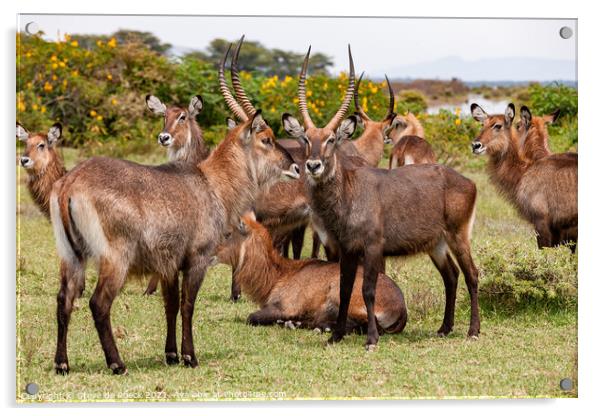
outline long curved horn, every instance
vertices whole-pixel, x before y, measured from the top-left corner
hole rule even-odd
[[[387,84],[389,92],[389,106],[387,114],[385,118],[385,120],[389,119],[394,113],[395,107],[395,98],[393,90],[390,82],[386,74],[385,73],[385,77]]]
[[[240,50],[245,36],[243,35],[240,40],[233,55],[231,67],[231,78],[234,91],[237,99],[240,103],[245,112],[249,116],[253,116],[256,112],[256,110],[247,96],[242,86],[239,78],[238,59]]]
[[[230,44],[225,54],[220,63],[218,74],[219,84],[219,89],[228,107],[237,118],[241,121],[247,121],[248,117],[245,113],[242,107],[237,103],[235,99],[232,95],[225,79],[225,63],[226,61],[232,46],[232,44]]]
[[[356,111],[360,114],[362,118],[369,119],[368,115],[365,112],[359,102],[359,90],[362,79],[364,75],[364,72],[362,72],[358,80],[354,89],[354,99],[355,107]]]
[[[355,73],[353,60],[351,52],[350,45],[348,45],[349,61],[350,70],[349,77],[349,84],[342,105],[334,116],[330,121],[325,128],[328,129],[334,130],[343,119],[348,110],[351,101],[353,97],[355,86]]]
[[[303,118],[303,121],[306,129],[315,128],[315,126],[311,118],[307,109],[306,90],[305,83],[308,64],[311,48],[310,46],[306,55],[299,78],[298,91],[299,109]]]

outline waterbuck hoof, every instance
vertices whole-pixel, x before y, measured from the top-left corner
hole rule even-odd
[[[187,355],[183,354],[182,357],[183,358],[185,367],[194,368],[195,368],[198,366],[198,362],[196,358],[197,357],[192,357],[191,355]]]
[[[317,327],[313,329],[313,332],[317,334],[321,334],[322,332],[322,330],[318,327]]]
[[[112,371],[114,375],[126,375],[127,373],[127,369],[123,364],[113,363],[108,367],[112,370]]]
[[[452,328],[442,327],[437,331],[437,336],[440,337],[445,337],[449,335],[452,331]]]
[[[232,296],[231,294],[230,300],[231,302],[236,303],[241,297],[241,295],[239,294],[233,294]]]
[[[480,331],[480,330],[471,328],[468,332],[468,338],[474,339],[478,339]]]
[[[179,364],[179,358],[177,353],[171,352],[165,354],[166,364],[169,365],[174,365]]]
[[[284,323],[284,326],[289,329],[293,329],[292,330],[296,329],[296,328],[295,324],[291,321],[289,320]]]
[[[468,341],[469,340],[475,341],[479,339],[479,338],[478,334],[474,335],[475,334],[471,335],[470,332],[467,337]]]
[[[342,335],[340,335],[335,332],[333,332],[331,336],[328,340],[327,343],[330,344],[338,343],[338,342],[342,341],[342,340],[344,336]]]
[[[367,352],[372,352],[376,351],[377,345],[375,344],[366,344],[365,347]]]
[[[64,362],[60,363],[55,363],[54,367],[57,375],[64,375],[62,376],[68,375],[69,371],[69,367],[68,363]]]

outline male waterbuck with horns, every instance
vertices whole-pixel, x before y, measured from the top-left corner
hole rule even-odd
[[[338,264],[315,259],[301,260],[292,260],[284,258],[273,248],[272,240],[266,228],[255,220],[255,215],[251,212],[243,216],[240,224],[218,249],[217,254],[219,262],[231,265],[244,292],[254,302],[260,305],[261,309],[249,315],[247,322],[252,325],[271,325],[281,321],[291,328],[299,326],[328,330],[333,326],[338,313],[340,272]],[[387,275],[379,274],[377,284],[378,299],[375,306],[377,322],[380,328],[389,333],[402,332],[407,320],[407,312],[402,291]],[[351,297],[347,329],[364,329],[367,323],[367,314],[361,294],[361,290],[354,290]],[[363,271],[358,267],[357,279],[361,282]]]
[[[334,130],[343,119],[354,91],[354,70],[352,56],[349,50],[350,84],[340,109],[325,128],[316,128],[308,113],[304,86],[308,56],[305,60],[299,80],[299,106],[305,128],[290,114],[283,114],[283,126],[288,133],[302,142],[306,151],[306,184],[314,214],[320,217],[329,235],[336,240],[341,252],[340,307],[335,329],[329,342],[338,342],[344,337],[349,304],[359,262],[362,258],[364,271],[362,291],[368,315],[367,349],[372,350],[378,341],[378,332],[374,309],[377,272],[382,270],[383,256],[405,255],[427,252],[443,277],[446,293],[446,302],[444,319],[438,333],[445,336],[453,329],[458,270],[452,258],[453,253],[465,277],[471,299],[471,316],[468,336],[477,337],[480,330],[478,302],[478,272],[471,257],[470,236],[475,214],[476,188],[474,183],[451,169],[440,165],[411,165],[392,170],[384,170],[359,165],[337,149],[339,142]]]
[[[577,240],[578,214],[577,204],[578,168],[578,158],[576,153],[555,154],[531,160],[522,157],[517,133],[512,124],[515,114],[515,108],[512,103],[508,105],[504,114],[489,115],[474,102],[471,106],[472,116],[483,125],[481,131],[472,144],[473,154],[478,155],[488,154],[489,159],[488,168],[490,178],[495,185],[516,208],[521,215],[534,226],[537,236],[538,248],[552,247],[565,242],[571,243],[571,250],[575,252]]]
[[[118,353],[111,327],[110,314],[111,306],[129,274],[153,273],[160,276],[166,312],[167,332],[165,351],[167,364],[179,363],[176,342],[176,318],[180,307],[182,316],[182,335],[181,354],[186,366],[194,367],[198,365],[193,344],[192,319],[196,297],[208,266],[221,239],[252,205],[259,189],[270,185],[290,168],[292,160],[275,142],[274,134],[258,111],[244,123],[229,131],[226,137],[207,159],[197,165],[183,162],[173,162],[158,166],[146,166],[122,160],[96,157],[78,165],[56,185],[51,197],[51,216],[59,254],[65,267],[61,268],[61,284],[57,299],[58,334],[55,367],[57,373],[67,373],[69,369],[67,354],[67,329],[74,300],[83,281],[86,262],[92,257],[98,265],[98,283],[89,303],[108,367],[116,374],[124,373],[126,368]],[[178,270],[184,271],[180,301]]]

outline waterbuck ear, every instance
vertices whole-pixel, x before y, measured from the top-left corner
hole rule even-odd
[[[266,128],[266,124],[261,114],[261,110],[257,110],[252,119],[250,123],[247,123],[246,127],[242,131],[240,135],[240,139],[243,144],[247,145],[251,142],[252,134],[254,134],[264,130]]]
[[[561,110],[559,109],[556,110],[556,111],[551,114],[543,116],[544,121],[546,124],[550,124],[555,122],[558,118],[560,114]]]
[[[164,115],[166,111],[166,106],[156,97],[152,95],[147,95],[146,98],[146,103],[148,108],[155,114],[160,115]]]
[[[528,107],[523,105],[520,110],[520,117],[524,124],[527,130],[530,127],[532,119],[532,115]]]
[[[61,137],[62,133],[62,126],[61,124],[57,122],[51,126],[47,134],[47,139],[50,146],[54,144]]]
[[[305,134],[304,129],[299,122],[295,117],[288,113],[284,113],[282,116],[282,121],[283,127],[287,134],[292,137],[299,139],[303,138]]]
[[[472,102],[471,107],[471,113],[474,119],[479,122],[482,123],[488,118],[488,114],[477,104]]]
[[[16,123],[16,137],[21,141],[27,142],[25,141],[27,141],[29,137],[29,133],[23,126],[18,123]]]
[[[228,130],[230,130],[234,129],[237,125],[236,121],[231,118],[228,117],[226,120],[226,122]]]
[[[509,103],[505,111],[505,123],[508,127],[512,122],[515,116],[515,107],[513,103]]]
[[[196,95],[194,96],[193,96],[190,102],[188,112],[191,117],[195,117],[201,110],[203,106],[203,100],[201,96],[200,95]]]
[[[406,121],[400,116],[396,116],[391,123],[391,129],[394,130],[401,130],[405,129],[408,125]]]
[[[338,144],[343,140],[348,139],[352,136],[356,129],[360,118],[355,115],[352,115],[342,121],[336,133],[336,139]]]

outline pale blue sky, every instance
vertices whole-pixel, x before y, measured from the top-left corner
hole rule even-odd
[[[366,70],[369,76],[381,78],[385,72],[393,78],[428,76],[442,78],[457,76],[467,80],[576,80],[576,26],[576,20],[500,19],[365,18],[233,17],[175,16],[103,16],[81,15],[22,15],[20,21],[21,27],[33,19],[50,39],[56,39],[58,34],[73,33],[108,34],[121,28],[149,31],[178,48],[204,49],[209,41],[217,37],[236,39],[243,33],[251,40],[257,40],[269,47],[304,52],[311,43],[312,50],[322,52],[334,58],[335,71],[347,69],[346,44],[351,43],[357,70]],[[561,26],[570,26],[575,34],[570,40],[564,40],[558,35]]]

